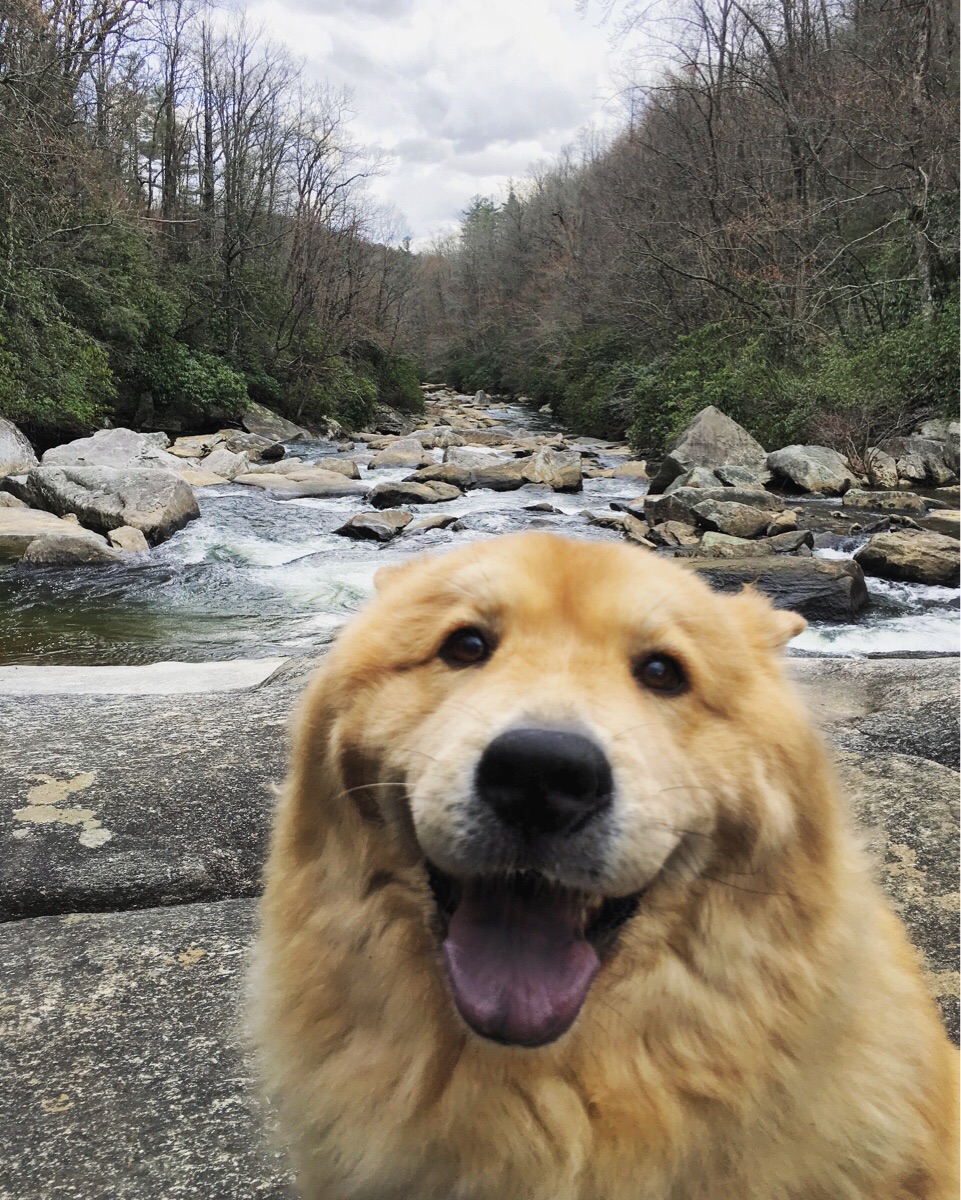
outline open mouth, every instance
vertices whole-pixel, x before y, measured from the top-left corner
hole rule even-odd
[[[427,873],[440,918],[442,950],[455,1002],[464,1020],[476,1033],[500,1043],[528,1047],[544,1046],[561,1036],[576,1019],[604,957],[610,953],[620,928],[636,911],[642,893],[622,898],[607,898],[559,886],[538,873],[527,871],[464,881],[446,875],[428,862]]]

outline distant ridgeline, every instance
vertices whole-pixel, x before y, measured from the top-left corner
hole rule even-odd
[[[42,446],[111,421],[149,428],[216,427],[253,399],[303,424],[335,416],[351,427],[365,422],[378,398],[400,409],[421,407],[415,363],[395,351],[402,311],[414,279],[410,253],[389,247],[393,231],[364,194],[365,180],[378,163],[349,138],[347,96],[307,85],[291,55],[256,38],[240,19],[180,0],[73,0],[68,4],[13,0],[0,10],[0,414],[18,422]]]
[[[417,326],[430,371],[462,389],[524,393],[590,434],[613,437],[629,429],[635,447],[656,453],[707,403],[722,408],[769,447],[812,440],[848,450],[902,434],[924,418],[957,412],[958,327],[957,39],[951,5],[874,0],[854,5],[788,0],[783,5],[731,4],[724,0],[687,0],[655,32],[672,59],[655,86],[627,88],[630,110],[621,133],[602,146],[594,139],[533,172],[502,202],[476,197],[457,232],[422,259]],[[642,23],[641,4],[625,0],[614,9],[626,23]]]

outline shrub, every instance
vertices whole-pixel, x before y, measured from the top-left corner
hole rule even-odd
[[[182,343],[166,337],[155,347],[139,356],[137,366],[141,388],[150,393],[161,420],[181,417],[195,421],[210,417],[220,420],[241,416],[249,400],[245,378],[223,359],[200,351],[191,350]]]

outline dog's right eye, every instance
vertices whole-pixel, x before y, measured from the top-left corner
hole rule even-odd
[[[440,654],[441,659],[450,666],[455,667],[474,665],[484,662],[492,652],[492,647],[483,633],[474,627],[457,630],[449,635],[441,647]]]

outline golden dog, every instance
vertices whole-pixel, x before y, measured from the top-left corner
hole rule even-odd
[[[376,598],[344,632],[305,696],[270,856],[255,977],[255,1018],[267,1082],[295,1157],[304,1196],[326,1200],[957,1200],[955,1059],[901,927],[873,881],[838,798],[828,758],[781,673],[779,650],[804,624],[752,592],[722,597],[677,565],[633,548],[526,533],[382,571]]]

